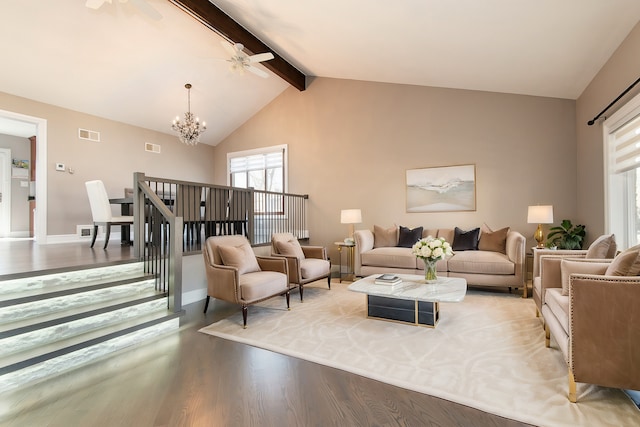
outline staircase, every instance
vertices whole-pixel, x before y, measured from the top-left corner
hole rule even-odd
[[[155,290],[155,277],[144,273],[142,262],[130,262],[111,265],[62,271],[41,272],[37,275],[12,278],[0,282],[0,390],[8,390],[55,375],[143,341],[154,339],[160,335],[179,328],[179,315],[167,310],[167,294]]]

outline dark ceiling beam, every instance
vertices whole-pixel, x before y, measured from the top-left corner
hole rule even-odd
[[[266,61],[261,64],[302,92],[306,89],[306,76],[274,51],[208,0],[169,0],[173,3],[194,17],[210,29],[227,39],[235,43],[241,43],[250,54],[262,53],[268,51],[272,52],[274,56],[273,60]]]

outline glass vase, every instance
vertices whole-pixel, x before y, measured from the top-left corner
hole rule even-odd
[[[430,260],[426,259],[422,259],[424,260],[425,268],[425,279],[426,283],[436,283],[437,279],[437,274],[436,265],[437,261]]]

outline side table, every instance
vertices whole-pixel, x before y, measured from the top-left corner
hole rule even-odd
[[[337,246],[340,253],[340,283],[342,283],[343,277],[344,275],[348,281],[352,281],[355,279],[354,264],[354,256],[355,244],[350,244],[343,242],[335,242],[336,247]],[[346,263],[342,263],[342,256],[344,252],[346,256]],[[346,271],[343,272],[343,266],[346,266]]]

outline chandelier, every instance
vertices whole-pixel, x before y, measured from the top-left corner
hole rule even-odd
[[[190,90],[192,85],[188,83],[184,85],[188,92],[188,110],[185,114],[184,122],[181,122],[179,116],[174,120],[172,126],[172,130],[178,132],[180,141],[185,144],[194,146],[198,144],[200,135],[206,130],[206,123],[204,122],[200,123],[198,118],[193,115],[190,111]]]

